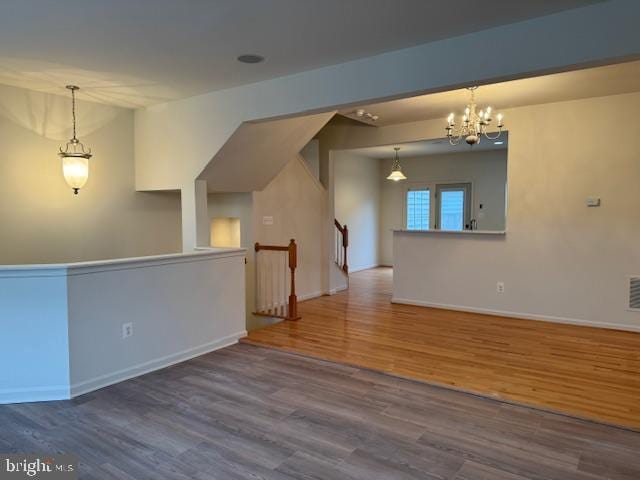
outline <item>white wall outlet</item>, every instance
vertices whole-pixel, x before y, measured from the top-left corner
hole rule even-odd
[[[586,203],[588,207],[599,207],[601,204],[601,199],[597,197],[588,197]]]
[[[505,285],[504,282],[497,282],[496,291],[500,294],[504,293],[505,289]]]
[[[273,225],[274,221],[274,220],[273,216],[263,216],[263,225]]]
[[[130,322],[122,325],[122,338],[125,339],[132,336],[133,334],[133,324]]]

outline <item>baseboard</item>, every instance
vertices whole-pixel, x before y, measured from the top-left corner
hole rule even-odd
[[[299,302],[319,297],[323,295],[323,292],[319,291],[311,293],[302,295],[298,295],[298,300]]]
[[[338,287],[329,290],[329,295],[333,295],[342,291],[343,291],[347,290],[348,286],[346,285]]]
[[[618,330],[634,332],[640,332],[640,326],[633,326],[622,324],[617,324],[579,319],[527,313],[506,311],[474,307],[445,304],[418,300],[414,300],[392,297],[391,303],[419,306],[442,309],[459,311],[491,315],[503,317],[507,317],[556,323],[598,328]]]
[[[65,400],[70,398],[70,391],[68,386],[48,386],[46,387],[39,387],[20,389],[0,389],[0,404],[24,403],[59,400]]]
[[[245,330],[199,346],[146,362],[121,370],[77,383],[71,385],[71,398],[117,383],[154,371],[161,369],[228,346],[237,343],[239,339],[247,335]]]
[[[364,266],[353,268],[350,267],[349,269],[349,273],[353,273],[358,272],[365,270],[376,268],[382,266],[381,264],[375,263],[376,264],[372,264]]]

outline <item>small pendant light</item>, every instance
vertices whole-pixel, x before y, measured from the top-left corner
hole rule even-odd
[[[395,158],[393,166],[391,172],[387,178],[388,180],[397,181],[405,180],[408,178],[402,173],[398,153],[401,147],[394,147],[395,153]]]
[[[86,184],[89,173],[89,160],[92,156],[90,148],[86,148],[76,137],[75,92],[80,88],[74,85],[69,85],[65,87],[71,91],[72,101],[73,136],[66,144],[65,148],[60,147],[60,151],[58,154],[62,161],[63,174],[66,182],[74,192],[74,194],[78,194],[79,190]]]

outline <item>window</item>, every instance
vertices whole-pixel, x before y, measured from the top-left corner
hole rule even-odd
[[[430,226],[430,189],[417,189],[407,191],[406,206],[407,215],[406,216],[406,226],[407,230],[429,230]]]
[[[440,228],[443,230],[462,230],[464,225],[464,190],[452,190],[450,191],[443,191],[440,202]]]
[[[440,230],[459,231],[469,228],[470,218],[470,184],[441,184],[436,187],[437,206],[436,204],[437,226]]]

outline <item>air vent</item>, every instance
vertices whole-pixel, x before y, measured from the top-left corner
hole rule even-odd
[[[639,311],[640,313],[640,276],[632,276],[629,280],[629,301],[628,305],[630,310]]]

